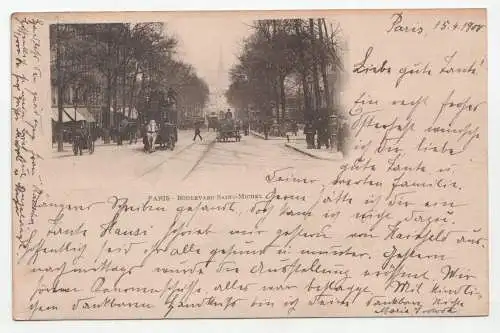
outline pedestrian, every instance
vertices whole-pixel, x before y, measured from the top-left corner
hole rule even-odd
[[[306,121],[304,128],[304,133],[306,136],[307,149],[311,149],[314,148],[314,132],[315,132],[311,121]]]
[[[197,137],[199,137],[201,142],[202,140],[203,142],[203,138],[201,136],[200,126],[197,122],[195,125],[195,134],[193,138],[193,141],[195,141]]]

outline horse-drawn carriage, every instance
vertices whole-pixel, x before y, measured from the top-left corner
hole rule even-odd
[[[245,136],[248,136],[249,135],[250,125],[249,127],[249,122],[248,120],[244,120],[241,124],[243,131]]]
[[[217,133],[216,140],[219,142],[224,142],[231,141],[233,138],[238,143],[241,139],[239,128],[232,119],[225,119],[219,121],[219,125],[217,129]]]
[[[95,141],[97,137],[95,122],[80,121],[75,122],[71,122],[71,126],[70,124],[72,135],[72,148],[74,155],[82,155],[84,150],[88,150],[89,154],[93,153],[95,149]]]
[[[177,130],[176,125],[168,122],[158,123],[154,120],[150,120],[146,126],[143,137],[144,151],[150,153],[155,151],[157,144],[160,149],[166,149],[173,150],[177,141]]]
[[[177,126],[177,117],[174,99],[166,97],[162,92],[156,91],[153,94],[149,109],[146,114],[146,118],[147,122],[143,128],[142,138],[143,136],[144,152],[155,152],[157,144],[160,149],[166,149],[173,150],[178,139]]]
[[[140,136],[140,131],[137,120],[130,120],[126,118],[121,121],[116,129],[114,134],[116,141],[118,145],[122,145],[124,140],[129,142],[129,144],[137,143],[139,134]]]
[[[216,112],[211,112],[208,116],[207,118],[208,122],[208,130],[209,132],[211,127],[214,131],[216,131],[219,125],[219,121],[218,116]]]

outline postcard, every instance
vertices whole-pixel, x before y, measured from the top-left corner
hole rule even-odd
[[[489,314],[487,122],[487,25],[485,9],[388,10],[17,13],[12,16],[12,181],[13,315],[16,320],[318,317],[481,316]]]

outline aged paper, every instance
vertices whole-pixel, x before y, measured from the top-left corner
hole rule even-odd
[[[463,316],[488,314],[487,133],[487,30],[485,9],[454,10],[401,10],[266,12],[70,13],[19,13],[12,16],[12,161],[14,318],[19,320],[391,316]]]

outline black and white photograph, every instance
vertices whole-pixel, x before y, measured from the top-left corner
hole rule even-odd
[[[264,167],[314,164],[325,167],[333,161],[341,162],[347,152],[348,129],[345,113],[338,101],[341,93],[343,67],[342,54],[345,43],[341,26],[332,19],[316,18],[240,20],[232,19],[212,24],[210,20],[175,20],[163,22],[81,24],[50,24],[52,136],[53,165],[58,177],[67,170],[83,179],[99,176],[100,170],[120,168],[115,177],[141,178],[164,174],[186,180],[202,169],[205,176],[219,177],[233,171],[237,173]],[[195,25],[203,30],[203,34],[193,33],[188,25]]]

